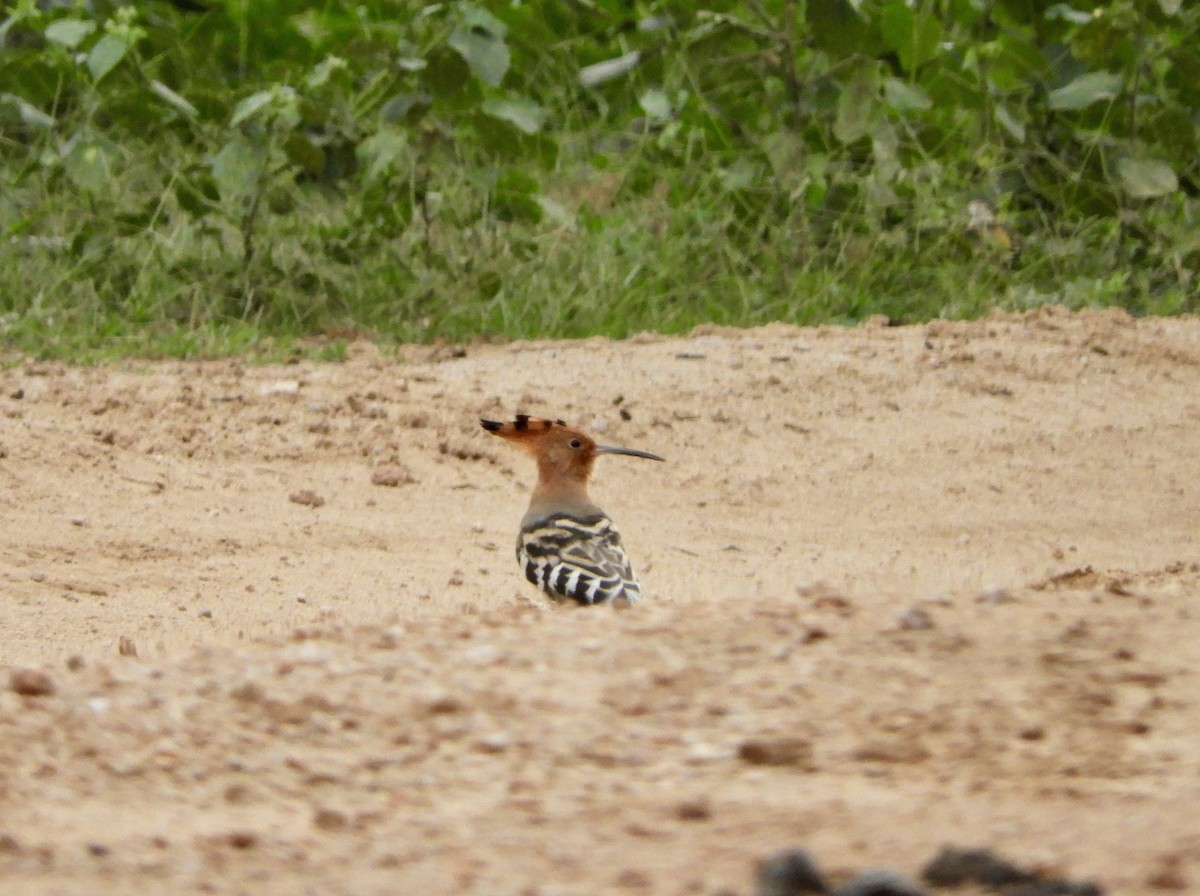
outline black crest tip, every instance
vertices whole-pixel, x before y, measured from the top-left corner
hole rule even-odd
[[[500,430],[503,424],[497,421],[494,421],[483,419],[479,420],[484,429],[490,432],[496,432]]]

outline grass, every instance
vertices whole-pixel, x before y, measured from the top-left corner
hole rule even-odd
[[[853,208],[832,220],[816,220],[804,209],[751,206],[712,183],[692,186],[690,171],[669,172],[649,195],[594,197],[623,173],[580,168],[545,190],[561,211],[538,222],[504,222],[480,213],[488,194],[449,177],[435,219],[415,222],[394,237],[373,235],[356,219],[354,205],[318,192],[299,194],[290,209],[263,216],[256,257],[244,265],[238,235],[233,225],[198,227],[162,203],[167,226],[122,234],[120,217],[93,210],[82,221],[70,195],[44,187],[38,232],[64,235],[50,240],[9,234],[0,279],[6,310],[0,316],[0,342],[32,356],[94,360],[126,356],[203,357],[240,354],[269,359],[295,354],[326,356],[341,337],[361,335],[387,342],[508,338],[622,337],[641,330],[683,334],[702,322],[746,327],[777,320],[801,324],[852,323],[880,313],[898,322],[979,316],[996,307],[1016,309],[1052,302],[1075,306],[1120,304],[1142,314],[1195,310],[1195,297],[1112,268],[1113,236],[1084,225],[1053,238],[1015,233],[1019,248],[1011,253],[967,229],[965,217],[916,234],[902,222],[888,228],[869,226]]]

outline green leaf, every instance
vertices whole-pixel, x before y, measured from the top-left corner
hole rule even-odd
[[[492,86],[499,86],[510,65],[510,54],[504,39],[506,29],[502,22],[484,10],[464,4],[461,8],[463,23],[453,31],[448,40],[448,45],[461,56],[476,77]]]
[[[270,104],[273,98],[273,90],[267,89],[256,92],[243,99],[236,107],[230,121],[230,127],[236,127]]]
[[[93,21],[76,19],[60,19],[47,26],[44,33],[45,38],[52,43],[69,48],[76,48],[82,40],[94,32],[96,26]]]
[[[996,120],[1007,133],[1019,142],[1024,142],[1026,135],[1026,129],[1024,123],[1018,120],[1011,114],[1007,108],[1001,105],[997,105],[994,110],[994,115]]]
[[[899,159],[899,135],[891,122],[885,119],[877,123],[872,134],[872,151],[875,161],[875,170],[872,175],[885,181],[896,179],[902,169]]]
[[[402,121],[415,109],[425,109],[429,107],[432,98],[428,93],[421,91],[398,94],[390,99],[381,107],[379,115],[382,122],[392,124]]]
[[[623,55],[586,66],[579,70],[578,77],[580,84],[585,87],[594,87],[600,84],[626,74],[640,64],[642,55],[639,51],[633,51]]]
[[[935,57],[942,38],[942,29],[937,19],[930,15],[916,12],[901,0],[895,0],[883,9],[879,22],[882,35],[887,46],[895,51],[905,72],[912,74],[919,66]]]
[[[458,3],[458,9],[464,25],[472,29],[477,29],[488,33],[500,39],[505,37],[508,29],[504,22],[483,8],[467,3]]]
[[[500,98],[487,99],[482,105],[482,111],[489,116],[509,122],[525,134],[535,134],[541,130],[547,119],[547,114],[541,106],[530,99],[516,97],[504,99]]]
[[[420,71],[426,67],[426,61],[421,55],[419,48],[408,40],[402,39],[397,42],[394,64],[403,71]]]
[[[733,165],[718,170],[717,175],[720,184],[726,192],[736,192],[753,187],[759,181],[760,171],[749,159],[739,158]]]
[[[560,225],[569,225],[574,223],[575,217],[571,211],[556,201],[543,195],[538,195],[536,200],[545,217]]]
[[[56,122],[54,118],[48,115],[19,96],[9,93],[0,93],[0,103],[15,106],[22,122],[27,125],[44,129],[52,128]]]
[[[932,100],[923,88],[914,83],[908,83],[892,77],[884,78],[883,85],[884,99],[888,107],[895,111],[923,111],[929,109],[933,105]]]
[[[471,70],[463,58],[457,53],[447,50],[432,52],[427,60],[428,64],[423,82],[429,88],[438,108],[474,108],[479,102],[480,87],[478,82],[471,77]]]
[[[69,179],[79,187],[93,193],[100,192],[111,180],[118,153],[116,146],[109,141],[93,136],[72,138],[62,158],[64,169]]]
[[[125,39],[114,34],[109,33],[102,36],[93,47],[87,58],[87,66],[94,80],[99,82],[124,58],[130,46]]]
[[[1078,25],[1089,24],[1093,19],[1093,12],[1078,10],[1066,3],[1057,3],[1047,9],[1044,16],[1047,20],[1062,20]]]
[[[1159,5],[1165,15],[1170,16],[1176,15],[1181,11],[1182,5],[1182,0],[1159,0]]]
[[[996,40],[979,45],[981,53],[990,62],[987,68],[987,79],[998,92],[1027,91],[1031,81],[1048,77],[1050,72],[1046,56],[1031,38],[1013,31],[1000,34]]]
[[[358,159],[364,164],[366,180],[371,181],[392,170],[398,170],[408,157],[407,151],[408,141],[405,131],[395,128],[383,128],[360,143],[357,149]]]
[[[257,190],[264,171],[268,151],[264,144],[239,135],[224,146],[213,159],[211,165],[212,174],[222,198],[226,201],[239,200],[252,194]]]
[[[666,92],[660,88],[652,88],[641,94],[638,99],[638,103],[648,118],[657,121],[664,121],[671,118],[671,104]]]
[[[187,100],[158,80],[151,80],[149,84],[151,91],[187,117],[194,119],[199,116],[199,111]]]
[[[1177,176],[1169,164],[1161,160],[1126,157],[1119,160],[1117,164],[1117,171],[1123,188],[1130,197],[1142,199],[1159,197],[1176,191],[1179,185]]]
[[[305,84],[310,88],[319,88],[327,83],[335,72],[342,71],[347,68],[347,60],[334,55],[330,55],[314,67],[305,78]]]
[[[859,65],[838,97],[834,129],[834,135],[841,143],[853,143],[872,131],[877,112],[879,89],[878,67],[872,62]]]
[[[1047,99],[1050,108],[1058,110],[1080,110],[1098,101],[1110,101],[1116,97],[1123,85],[1123,78],[1120,74],[1104,71],[1086,73],[1074,79],[1064,86],[1050,92]]]

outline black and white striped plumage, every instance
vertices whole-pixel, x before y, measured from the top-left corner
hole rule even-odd
[[[641,590],[617,530],[610,519],[601,513],[582,517],[560,512],[522,526],[515,552],[527,579],[556,601],[572,600],[584,605],[618,601],[633,603],[641,598]]]

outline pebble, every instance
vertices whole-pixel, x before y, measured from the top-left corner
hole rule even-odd
[[[314,826],[322,830],[331,831],[341,830],[347,826],[348,820],[347,816],[342,812],[334,809],[326,808],[320,808],[314,814],[313,822]]]
[[[255,833],[248,831],[236,831],[228,834],[228,841],[231,846],[240,850],[247,850],[252,849],[258,845],[258,838]]]
[[[776,739],[752,739],[744,741],[738,748],[738,757],[751,765],[778,766],[794,766],[810,770],[813,766],[813,748],[809,741],[799,738],[780,738]]]
[[[998,888],[1031,883],[1037,881],[1037,875],[985,850],[963,850],[948,846],[941,849],[922,871],[922,877],[930,885],[942,887],[957,887],[973,883],[992,888]]]
[[[52,679],[45,673],[39,670],[24,668],[12,670],[10,677],[10,689],[21,696],[49,696],[55,693],[56,689]]]
[[[711,819],[712,811],[709,801],[703,797],[681,801],[676,808],[676,815],[680,820],[689,821],[701,821]]]
[[[817,869],[807,851],[798,848],[779,851],[766,858],[759,866],[756,896],[795,896],[806,893],[829,893],[829,887],[824,878]]]
[[[897,622],[901,629],[913,631],[933,629],[934,624],[928,612],[918,605],[914,604],[898,615]]]
[[[448,692],[431,688],[419,698],[420,705],[429,715],[440,715],[453,714],[465,711],[466,705],[462,700]]]
[[[1146,885],[1155,890],[1184,891],[1188,889],[1188,880],[1181,870],[1182,858],[1177,854],[1168,854],[1161,857],[1159,861],[1159,868],[1146,879]]]
[[[918,885],[899,874],[887,869],[871,869],[861,872],[836,891],[836,896],[925,896],[926,891]]]
[[[925,883],[937,889],[968,887],[1019,896],[1102,896],[1103,890],[1094,883],[1046,876],[1034,870],[1023,868],[986,850],[967,850],[946,846],[923,868],[922,877]],[[758,865],[755,896],[800,896],[811,893],[839,896],[927,896],[928,891],[915,881],[889,869],[879,868],[864,870],[834,890],[816,867],[809,853],[801,847],[776,851]],[[678,809],[679,817],[683,817],[684,802]]]
[[[393,626],[380,632],[373,645],[378,649],[390,650],[396,648],[402,643],[405,632],[403,628],[398,626]]]
[[[325,499],[311,489],[301,489],[289,495],[289,500],[293,503],[316,508],[324,505]]]
[[[372,473],[370,482],[374,485],[388,487],[397,487],[401,485],[416,483],[415,479],[408,470],[398,465],[384,465],[376,468]]]
[[[998,587],[991,587],[982,592],[976,599],[977,602],[995,605],[1011,602],[1015,602],[1016,599],[1009,594],[1005,589]]]

